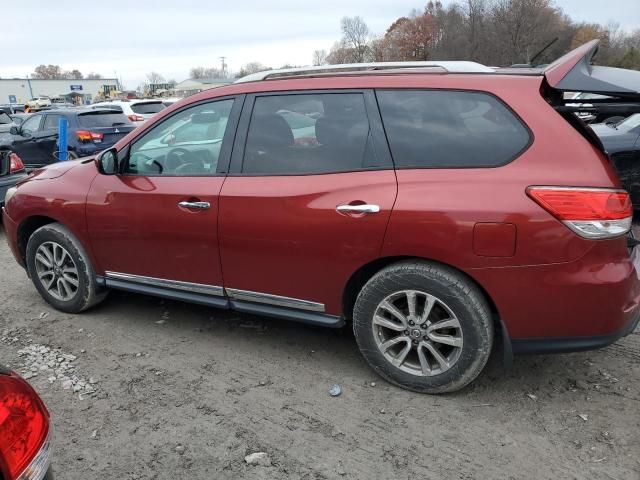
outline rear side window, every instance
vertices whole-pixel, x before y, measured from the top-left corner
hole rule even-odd
[[[530,132],[513,113],[500,101],[491,95],[479,92],[428,90],[397,90],[393,91],[378,91],[377,96],[385,129],[396,167],[430,168],[493,167],[503,165],[515,159],[530,143]]]
[[[62,117],[59,115],[47,115],[44,122],[43,126],[43,130],[49,130],[58,129],[59,125],[59,119]]]
[[[329,93],[325,94],[299,94],[256,97],[247,136],[242,172],[249,174],[276,175],[318,174],[374,168],[380,165],[374,150],[370,125],[366,110],[363,93]]]
[[[137,114],[152,114],[157,113],[166,108],[162,102],[150,102],[148,103],[136,103],[131,105],[132,111]]]
[[[80,126],[86,128],[111,127],[130,124],[129,119],[123,113],[115,113],[106,111],[108,112],[92,112],[78,115],[78,121]]]

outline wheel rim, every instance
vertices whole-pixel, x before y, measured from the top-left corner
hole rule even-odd
[[[373,327],[374,337],[379,350],[390,363],[404,372],[418,376],[431,376],[438,375],[452,368],[459,359],[463,346],[463,333],[459,320],[446,303],[434,296],[424,292],[415,290],[402,290],[389,295],[378,304],[373,319]]]
[[[36,272],[38,280],[41,284],[52,297],[61,301],[68,301],[74,298],[78,291],[79,281],[78,270],[71,256],[65,248],[56,242],[43,242],[36,251],[35,261]]]

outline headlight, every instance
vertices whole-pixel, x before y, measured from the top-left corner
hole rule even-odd
[[[17,187],[12,187],[7,190],[4,201],[4,202],[6,206],[17,191]]]

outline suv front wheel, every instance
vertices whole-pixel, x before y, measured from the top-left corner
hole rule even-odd
[[[483,369],[491,352],[493,340],[493,325],[489,307],[481,291],[463,275],[451,268],[426,262],[402,262],[387,267],[373,276],[358,295],[354,310],[354,331],[360,350],[371,367],[384,378],[394,384],[420,393],[443,393],[459,390],[475,379]]]
[[[96,285],[94,272],[87,255],[77,238],[65,227],[57,223],[50,223],[36,230],[29,239],[26,250],[26,263],[29,274],[36,288],[43,298],[56,309],[69,313],[77,313],[87,309],[103,300],[108,292]]]

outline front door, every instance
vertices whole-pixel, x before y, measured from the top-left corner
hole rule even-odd
[[[218,240],[218,198],[225,176],[218,173],[218,163],[228,161],[235,124],[241,107],[239,99],[225,98],[188,107],[169,116],[131,143],[121,175],[99,175],[92,184],[87,201],[88,228],[93,251],[99,265],[99,270],[105,273],[107,283],[121,281],[179,290],[188,293],[223,295]]]
[[[44,160],[41,155],[41,151],[38,147],[37,141],[41,132],[41,126],[43,118],[43,114],[35,114],[23,122],[19,129],[19,135],[13,136],[12,141],[11,148],[22,160],[25,166],[29,169],[39,167],[45,164]]]
[[[379,257],[386,227],[397,193],[396,178],[386,144],[373,94],[369,91],[300,93],[290,92],[247,96],[235,145],[230,174],[222,187],[220,203],[221,256],[227,294],[235,301],[280,308],[287,307],[334,315],[340,315],[342,293],[349,278],[358,268]]]

